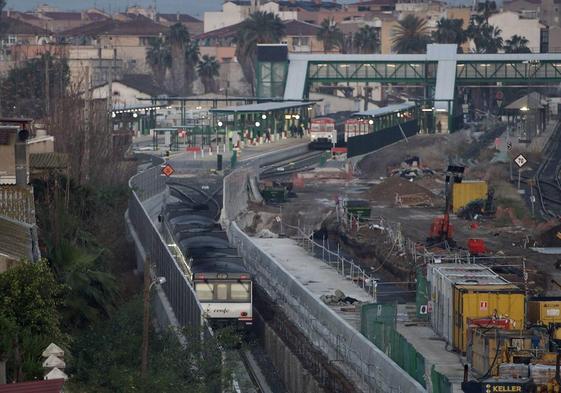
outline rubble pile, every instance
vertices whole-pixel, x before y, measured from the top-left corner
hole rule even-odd
[[[345,295],[342,291],[337,289],[334,293],[334,295],[323,295],[319,298],[326,304],[332,306],[340,306],[360,304],[360,301],[354,298]]]
[[[388,176],[398,176],[409,179],[414,179],[422,177],[428,175],[434,175],[435,173],[433,170],[427,167],[423,167],[420,165],[420,161],[419,157],[412,157],[402,162],[398,168],[388,168]]]

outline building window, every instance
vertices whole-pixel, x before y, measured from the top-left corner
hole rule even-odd
[[[309,46],[310,38],[311,37],[293,37],[293,46],[297,47],[298,46]]]

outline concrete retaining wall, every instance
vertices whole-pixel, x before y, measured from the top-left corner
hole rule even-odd
[[[225,177],[224,182],[224,204],[222,214],[223,221],[231,243],[238,249],[256,282],[285,313],[314,346],[324,354],[350,380],[363,392],[390,392],[416,393],[425,392],[425,389],[394,362],[326,305],[318,301],[307,289],[268,254],[259,248],[236,224],[235,220],[247,206],[248,195],[247,182],[249,170],[242,168]],[[259,164],[288,158],[271,155],[262,159]],[[257,169],[254,162],[253,171]]]
[[[255,175],[258,171],[260,166],[290,158],[304,153],[308,151],[307,143],[306,144],[290,147],[267,153],[248,159],[248,161],[242,161],[242,165],[237,169],[226,176],[224,180],[223,203],[223,208],[221,214],[221,222],[224,228],[228,227],[229,223],[234,221],[241,213],[247,209],[249,197],[248,191],[249,183],[249,175]]]
[[[289,392],[294,393],[324,393],[324,391],[319,385],[312,375],[307,372],[300,361],[297,356],[293,354],[278,335],[266,323],[264,326],[264,335],[263,340],[265,349],[275,367]]]

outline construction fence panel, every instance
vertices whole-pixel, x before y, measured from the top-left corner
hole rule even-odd
[[[419,129],[418,120],[416,119],[398,125],[386,128],[382,130],[349,138],[347,143],[348,155],[349,158],[369,153],[404,139],[404,135],[407,137],[411,137],[418,133]]]
[[[391,313],[392,305],[395,309],[396,306],[392,304],[373,304],[372,307],[363,307],[361,314],[361,333],[377,347],[394,361],[401,368],[421,385],[426,388],[425,371],[425,359],[395,328],[395,319],[388,318]],[[379,310],[387,310],[384,317],[384,312]]]
[[[447,377],[435,370],[434,365],[431,369],[431,377],[432,389],[433,393],[452,393],[453,389],[451,384]]]
[[[426,276],[423,271],[423,268],[417,266],[416,279],[416,317],[421,320],[428,321],[429,319],[429,300],[428,285]]]

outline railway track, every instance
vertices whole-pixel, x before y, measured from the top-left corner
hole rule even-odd
[[[267,382],[264,376],[261,371],[261,369],[256,360],[248,349],[239,349],[238,353],[243,363],[254,386],[256,393],[273,393]]]
[[[284,176],[293,174],[316,165],[324,152],[318,151],[310,152],[285,160],[263,167],[259,177],[262,179],[271,178]]]
[[[561,123],[556,129],[554,134],[550,140],[546,152],[546,157],[536,172],[535,177],[535,185],[543,217],[561,217],[561,180],[560,176],[561,168]]]

